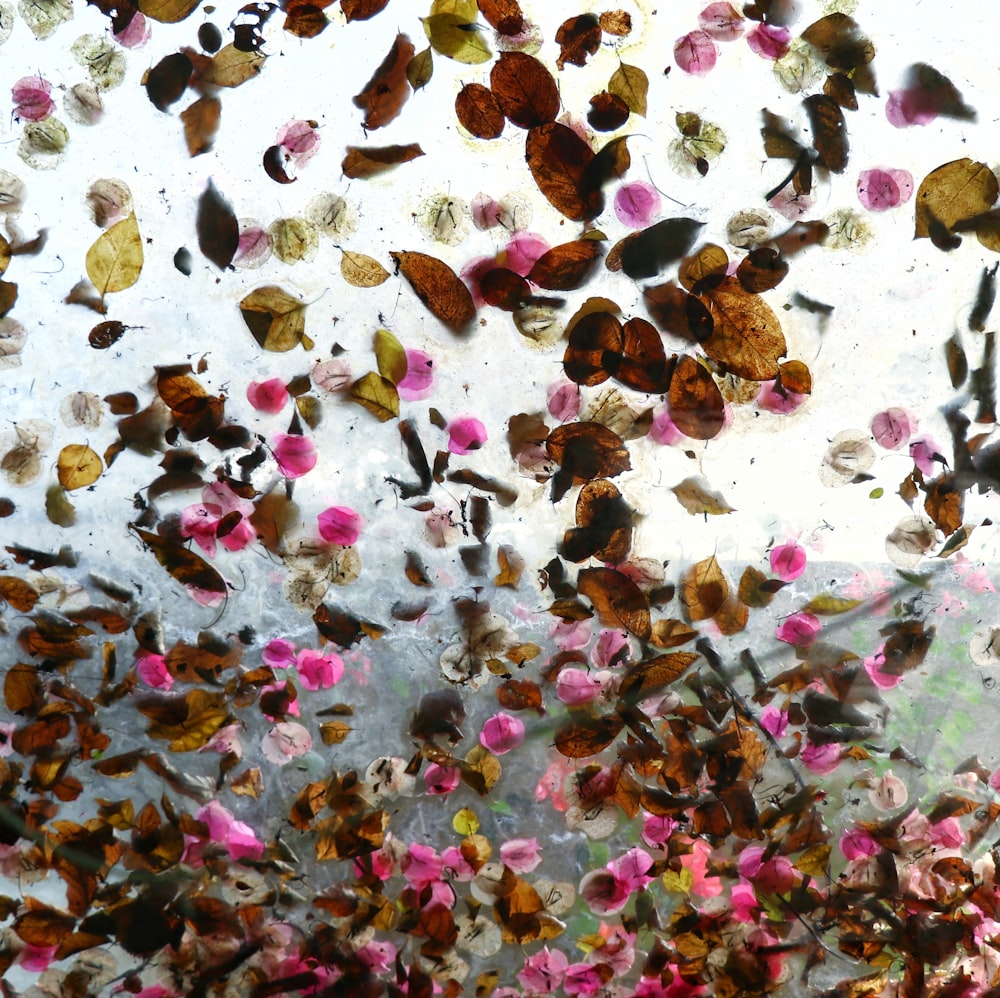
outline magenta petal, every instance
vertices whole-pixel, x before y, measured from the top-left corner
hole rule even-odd
[[[174,679],[168,670],[163,656],[154,654],[143,654],[136,661],[136,671],[143,683],[153,688],[169,691],[174,683]]]
[[[397,383],[397,390],[400,397],[405,400],[412,401],[422,400],[432,394],[434,385],[433,358],[423,351],[416,349],[406,349],[407,371],[403,379]]]
[[[19,79],[12,87],[12,94],[15,116],[23,120],[32,121],[40,121],[50,116],[54,110],[55,106],[50,96],[51,86],[43,77],[33,76]]]
[[[729,41],[737,39],[742,36],[745,30],[745,19],[729,2],[712,2],[699,13],[699,25],[702,30],[718,41]]]
[[[286,478],[293,479],[298,478],[306,474],[314,468],[317,462],[317,453],[313,441],[307,437],[291,434],[279,434],[274,437],[273,452],[280,471]]]
[[[464,455],[481,448],[487,439],[487,431],[482,422],[473,417],[459,417],[448,424],[449,440],[448,448],[454,454]]]
[[[523,722],[515,716],[500,711],[487,720],[484,725],[479,737],[480,743],[491,752],[497,755],[505,754],[523,743],[525,736],[525,727]]]
[[[776,630],[776,636],[779,640],[793,645],[797,647],[807,647],[814,643],[821,629],[822,625],[818,617],[809,613],[801,612],[790,615]]]
[[[899,204],[902,199],[900,189],[894,176],[889,172],[878,169],[874,169],[861,172],[859,176],[857,187],[858,197],[863,206],[870,211],[880,212],[885,211]]]
[[[285,124],[278,132],[276,144],[282,147],[290,156],[296,167],[300,167],[306,164],[318,151],[320,143],[320,134],[314,124],[304,120],[292,120]]]
[[[280,412],[287,402],[289,397],[285,384],[280,378],[273,378],[263,382],[251,381],[247,388],[247,397],[252,406],[259,411],[274,414]]]
[[[715,66],[718,54],[717,46],[710,36],[702,30],[695,30],[680,38],[675,43],[673,51],[675,61],[681,70],[692,75],[705,75]]]
[[[114,40],[125,48],[131,49],[141,47],[150,39],[152,32],[151,26],[145,16],[139,11],[135,11],[126,27],[120,32],[114,34]]]
[[[273,668],[287,668],[294,662],[296,653],[295,646],[292,642],[281,638],[274,638],[266,645],[262,653],[262,659],[265,664]]]
[[[565,378],[549,386],[547,390],[548,410],[553,417],[561,422],[565,422],[575,419],[579,414],[581,403],[581,394],[578,385]]]
[[[790,32],[786,27],[760,23],[748,33],[746,37],[751,50],[763,58],[771,60],[777,60],[783,57],[788,52],[790,44]]]
[[[773,548],[770,554],[770,561],[771,571],[782,581],[791,581],[799,577],[805,570],[807,559],[805,549],[793,543],[787,543]]]
[[[549,243],[539,235],[529,232],[518,232],[509,240],[503,265],[521,276],[525,276],[530,272],[536,261],[542,257],[550,248]]]
[[[915,87],[910,89],[891,91],[886,104],[886,117],[894,127],[901,128],[913,125],[925,126],[937,118],[939,109],[933,93],[921,87]]]
[[[319,531],[322,538],[329,543],[344,546],[349,546],[355,544],[360,533],[363,523],[361,516],[349,507],[335,506],[329,508],[318,516]]]
[[[616,216],[623,224],[633,229],[640,229],[648,226],[661,210],[661,200],[658,192],[652,185],[643,181],[636,181],[624,185],[617,191],[614,201],[614,208]]]
[[[891,407],[873,417],[871,427],[873,436],[878,444],[887,450],[896,450],[907,445],[917,426],[916,418],[905,409],[901,407]]]

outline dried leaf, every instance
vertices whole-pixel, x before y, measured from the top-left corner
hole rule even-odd
[[[0,577],[0,599],[7,603],[12,609],[22,613],[27,613],[32,610],[40,595],[35,587],[16,576],[5,575]]]
[[[577,590],[589,599],[597,612],[602,624],[607,627],[622,627],[637,635],[642,640],[648,639],[651,633],[651,624],[648,600],[632,580],[622,573],[610,568],[581,569],[578,577]]]
[[[180,116],[184,129],[185,140],[190,156],[194,157],[207,152],[212,148],[221,119],[221,100],[212,96],[203,96],[182,111]]]
[[[823,94],[813,94],[804,99],[804,103],[809,119],[813,140],[813,145],[818,155],[819,164],[834,173],[843,173],[848,163],[849,145],[845,119],[841,107],[833,98]]]
[[[587,170],[594,159],[594,153],[588,144],[566,125],[554,122],[532,128],[528,133],[526,145],[526,158],[535,181],[541,192],[552,205],[570,220],[586,221],[601,213],[604,202],[603,195],[598,184],[593,183]]]
[[[472,65],[488,61],[492,57],[492,53],[477,25],[470,23],[460,14],[450,12],[434,14],[422,20],[425,32],[432,48],[437,52],[460,63]]]
[[[840,12],[834,12],[810,24],[802,33],[802,38],[817,50],[830,69],[843,71],[848,73],[871,62],[875,54],[875,47],[862,33],[858,24],[849,16]]]
[[[735,277],[725,279],[718,287],[705,292],[702,297],[710,312],[714,323],[711,335],[701,343],[707,355],[733,373],[754,382],[774,379],[778,373],[778,361],[787,351],[786,343],[778,318],[762,298],[746,291]]]
[[[504,115],[516,126],[529,129],[554,121],[559,112],[560,104],[559,92],[553,77],[539,60],[523,52],[503,52],[491,70],[490,86]]]
[[[266,56],[256,51],[244,51],[229,43],[219,51],[200,75],[200,82],[226,88],[234,88],[255,77],[261,72]]]
[[[129,529],[136,535],[146,548],[152,551],[157,560],[171,575],[177,581],[186,586],[209,593],[226,594],[227,586],[220,573],[203,559],[182,545],[177,544],[149,531],[139,528],[133,524],[129,524]]]
[[[375,332],[374,343],[375,354],[379,372],[383,377],[395,385],[405,378],[408,365],[405,350],[397,338],[387,330],[380,329]]]
[[[601,384],[611,376],[606,366],[607,358],[620,356],[624,347],[624,335],[622,325],[614,314],[602,310],[588,312],[572,326],[563,360],[565,375],[579,385],[593,386]]]
[[[455,102],[456,114],[461,125],[474,136],[481,139],[492,139],[501,136],[505,123],[504,114],[496,97],[490,89],[478,83],[471,83],[464,86],[457,96]]]
[[[304,349],[312,350],[314,343],[305,333],[305,315],[306,303],[290,295],[280,287],[269,285],[253,291],[240,302],[241,314],[254,338],[263,349],[278,352],[286,352],[301,343]]]
[[[705,243],[694,253],[684,258],[678,272],[678,281],[688,291],[697,295],[713,287],[717,287],[726,275],[730,261],[727,253],[722,247],[712,243]]]
[[[408,64],[406,72],[407,80],[414,91],[424,88],[430,81],[433,75],[433,60],[432,51],[430,46],[413,57]]]
[[[622,678],[619,690],[619,696],[627,705],[634,706],[644,699],[665,692],[667,687],[683,675],[692,663],[700,657],[697,652],[673,652],[642,662],[630,667]]]
[[[621,127],[627,122],[630,115],[629,107],[622,98],[607,92],[603,92],[590,97],[590,108],[587,114],[588,124],[597,131],[608,132],[616,130]]]
[[[144,260],[142,241],[134,212],[102,233],[89,249],[86,256],[86,268],[89,279],[102,297],[109,292],[113,293],[127,289],[136,283],[142,270]]]
[[[634,317],[624,323],[622,330],[622,350],[620,355],[606,355],[604,361],[610,374],[623,385],[635,391],[658,395],[666,393],[670,385],[673,363],[667,360],[662,340],[654,326],[645,319]]]
[[[157,109],[164,112],[184,94],[193,72],[193,64],[186,54],[178,52],[167,55],[146,73],[142,81],[150,101]]]
[[[373,17],[387,6],[389,0],[341,0],[341,8],[348,22],[355,21],[367,20]]]
[[[475,318],[476,310],[470,291],[449,266],[437,258],[422,253],[402,251],[389,254],[424,306],[454,333],[462,333]]]
[[[68,491],[72,491],[92,485],[104,471],[100,457],[88,446],[80,444],[72,444],[64,447],[60,452],[57,463],[57,474],[60,485]]]
[[[407,77],[407,71],[416,50],[407,35],[400,33],[396,37],[390,50],[362,91],[353,98],[354,105],[365,111],[364,127],[370,131],[386,125],[399,116],[410,93]]]
[[[997,199],[1000,188],[992,170],[984,163],[964,158],[940,166],[925,177],[918,190],[915,201],[916,224],[914,238],[929,237],[933,239],[954,231],[957,226],[989,210]]]
[[[230,203],[217,189],[210,178],[206,188],[199,198],[196,225],[199,247],[203,255],[221,270],[225,270],[231,264],[239,245],[239,225],[235,214]]]
[[[713,555],[693,565],[684,575],[681,592],[681,598],[688,611],[689,618],[695,622],[713,617],[722,609],[729,597],[730,590],[728,582],[715,556]]]
[[[623,272],[634,280],[652,278],[658,275],[664,267],[681,259],[688,253],[704,224],[693,219],[680,217],[662,220],[629,237],[621,252],[621,264]]]
[[[721,493],[714,491],[702,476],[693,476],[687,478],[671,489],[682,506],[691,514],[723,515],[734,511],[734,508],[730,506]]]
[[[668,410],[671,419],[681,432],[693,439],[708,440],[716,436],[723,427],[725,403],[717,385],[709,372],[695,358],[683,353],[677,360],[670,382],[668,397]]]
[[[562,70],[567,62],[579,66],[584,66],[589,56],[597,52],[601,41],[601,30],[598,18],[592,14],[584,14],[569,18],[563,22],[557,30],[555,40],[560,46],[560,54],[557,59],[557,67]]]
[[[549,435],[545,443],[548,454],[561,468],[553,478],[553,501],[557,501],[572,484],[583,484],[598,478],[615,477],[631,468],[628,450],[619,436],[601,424],[593,422],[574,422],[555,428]]]
[[[850,611],[863,604],[864,600],[838,597],[828,593],[824,593],[811,599],[806,605],[802,607],[801,612],[822,616],[836,615]]]
[[[617,715],[603,716],[594,716],[577,711],[570,711],[571,719],[560,727],[554,738],[554,746],[563,756],[573,759],[587,758],[603,750],[615,739],[624,726],[624,722]]]
[[[497,560],[499,571],[494,578],[494,584],[499,587],[518,588],[521,575],[525,567],[525,561],[511,545],[500,545],[497,550]]]
[[[141,0],[141,11],[145,16],[162,23],[176,23],[185,19],[199,6],[200,0]]]
[[[224,693],[194,689],[182,695],[152,695],[138,701],[137,709],[151,721],[146,733],[152,738],[169,741],[169,749],[173,752],[187,752],[202,748],[222,726],[229,722],[230,716]]]
[[[577,289],[585,282],[591,273],[599,257],[600,245],[596,239],[584,238],[556,246],[544,253],[536,262],[527,276],[529,281],[547,290],[568,291]]]
[[[393,382],[374,372],[369,372],[352,384],[349,395],[351,399],[364,407],[382,423],[399,416],[399,395]]]
[[[632,511],[614,484],[604,478],[584,485],[577,500],[576,511],[576,527],[566,531],[560,553],[567,561],[580,562],[592,557],[609,564],[616,564],[626,560],[631,547],[632,531]]]
[[[379,286],[389,278],[390,274],[378,261],[367,255],[343,249],[340,267],[341,274],[347,283],[355,287],[364,288],[370,288]]]
[[[351,179],[369,179],[402,164],[424,155],[424,153],[419,144],[413,143],[406,145],[394,145],[382,147],[365,147],[347,146],[347,154],[341,164],[344,175]]]
[[[612,94],[622,99],[628,107],[631,112],[645,117],[647,111],[647,97],[649,82],[646,73],[638,67],[622,63],[617,70],[611,77],[607,85],[607,90]]]

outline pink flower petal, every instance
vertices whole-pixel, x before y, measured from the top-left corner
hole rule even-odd
[[[774,547],[770,553],[770,564],[772,573],[783,581],[791,581],[800,577],[806,568],[807,558],[805,550],[792,542]]]
[[[901,128],[913,125],[924,126],[935,120],[939,113],[939,105],[933,91],[920,86],[912,88],[890,91],[886,104],[886,117],[894,127]]]
[[[333,506],[318,515],[319,532],[325,542],[342,546],[349,546],[356,543],[363,525],[363,521],[360,515],[349,507]]]
[[[293,758],[301,756],[312,750],[313,744],[312,738],[308,730],[300,723],[284,721],[277,724],[265,735],[262,741],[263,754],[268,761],[280,766],[287,764]]]
[[[767,705],[761,713],[760,720],[760,725],[774,737],[779,738],[783,737],[787,728],[789,722],[787,713],[778,709],[772,705]]]
[[[247,388],[247,397],[251,405],[259,411],[274,414],[278,413],[286,404],[289,398],[285,383],[279,378],[273,378],[263,382],[251,381]]]
[[[318,457],[314,443],[310,438],[295,434],[276,434],[272,449],[280,471],[286,478],[293,479],[301,477],[313,469],[317,463]]]
[[[487,430],[481,421],[471,416],[464,416],[451,421],[448,425],[449,440],[448,447],[453,454],[465,455],[481,448],[487,439]]]
[[[434,392],[434,362],[432,357],[423,351],[416,349],[406,349],[407,369],[406,375],[397,385],[397,391],[401,398],[408,401],[417,401],[427,398]]]
[[[781,59],[788,52],[790,45],[790,31],[785,27],[763,23],[759,23],[746,35],[747,41],[752,51],[763,58],[771,60]]]
[[[139,677],[147,686],[168,691],[173,687],[174,679],[167,667],[163,656],[154,654],[143,654],[136,659],[136,670]]]
[[[630,228],[639,229],[648,226],[661,210],[661,200],[658,191],[650,184],[643,181],[635,181],[624,185],[616,192],[614,203],[615,213],[620,222]]]
[[[910,455],[916,466],[926,478],[935,475],[935,463],[942,460],[940,449],[932,438],[926,436],[910,442],[909,449]]]
[[[344,669],[344,662],[338,654],[332,651],[325,653],[303,648],[296,657],[296,670],[303,687],[309,690],[327,689],[339,682],[343,675]]]
[[[561,702],[571,705],[579,705],[593,700],[601,690],[601,683],[594,675],[582,669],[572,668],[563,668],[558,675],[556,690],[557,697]]]
[[[600,915],[614,914],[622,910],[629,900],[630,893],[623,884],[607,869],[592,871],[585,875],[579,884],[579,892],[594,913]]]
[[[306,164],[318,151],[320,143],[320,135],[315,122],[303,120],[292,120],[285,124],[278,132],[276,144],[284,149],[290,157],[297,168]]]
[[[525,737],[525,725],[518,717],[502,712],[498,712],[486,721],[479,736],[480,743],[491,752],[496,755],[502,755],[521,745]]]
[[[836,743],[818,746],[808,740],[798,756],[809,770],[819,774],[827,774],[834,771],[839,764],[841,757],[841,747]]]
[[[702,30],[713,38],[719,41],[730,41],[735,40],[742,36],[745,30],[745,19],[729,2],[712,2],[699,13],[699,25]]]
[[[352,378],[350,366],[345,360],[335,358],[327,361],[317,362],[312,369],[311,380],[315,386],[334,393],[345,390],[350,384]]]
[[[892,407],[875,415],[871,425],[872,434],[879,445],[888,450],[897,450],[909,443],[912,433],[917,429],[917,422],[916,417],[903,407]]]
[[[152,32],[150,23],[140,11],[135,11],[128,24],[123,31],[114,33],[114,40],[125,48],[132,49],[140,47],[150,39]]]
[[[433,762],[424,772],[424,780],[429,794],[436,795],[448,794],[457,788],[461,780],[461,770],[457,767],[445,767]]]
[[[777,380],[762,381],[756,400],[757,405],[762,409],[780,415],[787,415],[798,409],[807,399],[807,395],[789,391],[783,387],[779,388]]]
[[[531,270],[537,260],[550,249],[549,243],[537,234],[529,232],[517,232],[508,242],[502,265],[522,276],[526,276]]]
[[[270,238],[266,230],[258,225],[250,225],[246,227],[241,226],[237,250],[233,258],[233,263],[246,268],[252,268],[262,265],[272,254]]]
[[[680,38],[675,42],[673,52],[675,61],[680,69],[688,74],[702,76],[710,72],[716,63],[718,55],[718,48],[709,34],[701,30],[695,30]]]
[[[579,414],[581,403],[581,394],[578,385],[566,379],[548,385],[547,393],[548,411],[556,419],[561,422],[567,422],[576,418]]]
[[[529,839],[513,839],[503,843],[500,848],[500,857],[502,862],[517,874],[526,873],[535,869],[541,862],[540,849],[536,838]]]
[[[262,653],[262,659],[265,664],[273,668],[286,668],[292,665],[295,659],[296,650],[293,643],[284,639],[278,638],[271,640],[265,647]]]
[[[28,121],[40,121],[50,116],[55,109],[55,105],[50,96],[51,86],[44,78],[37,76],[20,78],[12,87],[12,95],[15,117]]]
[[[649,437],[657,443],[667,446],[673,445],[686,438],[672,421],[667,406],[662,407],[654,410],[653,420],[648,433]]]
[[[797,647],[807,647],[814,643],[821,629],[822,625],[818,617],[810,613],[801,612],[790,615],[776,630],[776,636],[779,640],[793,645]]]

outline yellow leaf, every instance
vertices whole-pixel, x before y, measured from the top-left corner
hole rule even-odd
[[[642,116],[646,116],[647,108],[648,78],[646,74],[641,68],[622,63],[619,68],[610,78],[607,89],[612,94],[621,98],[632,112]]]
[[[362,288],[370,288],[378,286],[385,282],[390,276],[388,271],[376,260],[366,255],[343,249],[340,267],[343,278],[352,286]]]
[[[998,181],[991,169],[984,163],[964,158],[940,166],[925,177],[917,191],[915,217],[915,238],[934,236],[936,227],[942,229],[944,234],[953,231],[957,225],[989,210],[998,197]]]
[[[254,291],[242,299],[240,306],[241,313],[252,334],[263,349],[275,352],[286,352],[301,343],[306,350],[312,349],[314,343],[304,334],[306,303],[292,296],[278,286],[265,286]]]
[[[671,891],[679,893],[689,893],[694,883],[694,877],[692,871],[687,867],[683,867],[679,874],[669,869],[662,876],[662,880],[666,888]]]
[[[201,82],[228,88],[236,87],[250,79],[259,75],[266,57],[258,52],[238,50],[233,44],[228,44],[217,53],[201,76]]]
[[[186,19],[198,6],[201,0],[142,0],[142,12],[145,16],[162,23],[176,23]]]
[[[433,49],[442,55],[464,64],[479,64],[489,60],[492,54],[479,29],[460,14],[452,13],[438,13],[423,19],[424,29]]]
[[[829,843],[818,843],[806,849],[795,862],[795,866],[801,873],[815,877],[825,877],[828,872],[831,847]]]
[[[104,232],[89,249],[86,256],[86,268],[89,279],[102,296],[109,292],[113,293],[127,289],[136,283],[142,270],[144,260],[142,242],[134,212]]]
[[[412,89],[416,91],[425,87],[432,77],[433,73],[433,62],[432,51],[430,47],[417,54],[410,60],[406,71],[407,79]]]
[[[71,491],[91,485],[99,478],[103,471],[103,467],[100,457],[90,447],[80,444],[70,444],[61,450],[57,463],[57,473],[59,482],[63,488]]]
[[[320,729],[321,738],[324,745],[328,745],[341,744],[352,730],[351,726],[342,721],[333,721],[321,724]]]
[[[384,422],[399,416],[399,400],[398,393],[393,383],[375,372],[369,372],[351,386],[350,397],[369,411],[380,421]]]
[[[375,332],[374,344],[376,359],[379,372],[382,377],[396,385],[405,378],[408,366],[405,350],[395,336],[387,330],[380,329]]]
[[[462,808],[455,815],[452,822],[452,826],[457,833],[463,836],[467,836],[475,834],[480,827],[478,819],[474,812],[468,808]]]

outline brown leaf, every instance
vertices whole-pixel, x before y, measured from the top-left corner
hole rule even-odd
[[[722,494],[712,489],[707,480],[700,476],[690,476],[671,489],[681,505],[692,515],[704,514],[709,515],[723,515],[734,511]]]
[[[367,147],[347,146],[347,154],[341,164],[344,175],[351,179],[367,179],[385,172],[396,166],[411,161],[425,154],[419,144],[412,143],[407,145],[395,145],[380,147]]]
[[[730,596],[719,611],[713,616],[713,620],[723,635],[730,636],[744,630],[748,622],[749,612],[747,606],[734,596]]]
[[[203,96],[183,110],[180,115],[184,130],[185,140],[190,157],[198,156],[211,150],[221,119],[221,101],[213,96]]]
[[[521,33],[525,26],[525,20],[519,4],[516,0],[477,0],[478,7],[484,18],[500,35],[513,36]]]
[[[587,113],[587,121],[590,126],[597,131],[606,132],[614,131],[621,127],[627,122],[631,112],[628,105],[620,96],[607,92],[601,92],[590,98],[590,108]]]
[[[527,129],[553,122],[558,114],[560,105],[559,91],[553,77],[540,61],[525,53],[512,51],[502,53],[491,69],[490,86],[504,115],[516,126]]]
[[[747,566],[741,576],[738,591],[738,597],[741,602],[752,608],[760,608],[768,606],[775,595],[783,586],[787,584],[777,579],[769,579],[759,570],[752,566]]]
[[[518,588],[521,575],[525,567],[525,562],[515,549],[508,545],[500,545],[497,550],[497,560],[500,571],[494,578],[494,584],[499,587]]]
[[[593,386],[603,383],[611,375],[606,366],[609,359],[619,357],[624,347],[624,334],[622,325],[616,316],[607,311],[594,311],[584,315],[571,329],[563,359],[564,371],[568,378],[580,385]]]
[[[151,103],[159,110],[164,112],[184,94],[193,71],[193,64],[186,54],[178,52],[167,55],[145,74],[142,82],[147,91],[147,95]]]
[[[160,397],[170,410],[175,421],[188,439],[194,441],[208,438],[220,428],[224,415],[224,397],[209,395],[200,383],[190,373],[190,365],[157,368],[156,388]]]
[[[592,756],[606,748],[617,736],[624,726],[624,722],[617,715],[603,716],[593,716],[581,711],[570,709],[570,719],[559,728],[554,739],[555,748],[565,757],[576,759]]]
[[[600,27],[604,33],[619,37],[626,37],[632,32],[632,21],[631,16],[627,11],[620,9],[602,12],[599,16]]]
[[[490,89],[478,83],[471,83],[464,86],[457,96],[455,102],[456,114],[461,125],[474,136],[481,139],[492,139],[501,136],[505,123],[504,114],[496,97]]]
[[[671,652],[637,664],[629,668],[622,678],[619,690],[619,697],[628,704],[634,706],[642,700],[665,692],[667,687],[683,675],[691,664],[701,656],[695,652]]]
[[[390,50],[365,87],[353,100],[355,106],[365,111],[364,128],[371,130],[387,125],[399,115],[410,94],[410,89],[407,78],[407,68],[416,51],[407,35],[400,33],[396,37]]]
[[[964,158],[940,166],[925,177],[917,192],[915,203],[915,237],[920,238],[953,232],[958,225],[988,211],[997,199],[1000,189],[994,172],[984,163]]]
[[[724,421],[724,401],[717,385],[711,375],[699,362],[689,355],[683,354],[678,357],[670,382],[668,397],[668,410],[671,419],[680,431],[693,439],[709,440],[716,436],[722,428]]]
[[[532,680],[525,680],[507,679],[497,690],[497,698],[501,707],[510,710],[534,710],[540,715],[544,714],[545,710],[542,704],[542,691],[540,686]]]
[[[717,287],[725,276],[729,265],[729,256],[722,247],[712,243],[706,243],[695,252],[682,260],[678,273],[678,281],[688,291],[694,294],[700,294],[713,287]]]
[[[462,333],[475,318],[476,310],[470,291],[449,266],[437,258],[418,252],[401,251],[390,254],[401,272],[422,302],[445,326],[455,333]]]
[[[671,282],[667,282],[661,285],[650,286],[644,289],[643,295],[646,307],[654,321],[665,331],[681,337],[691,343],[700,343],[710,335],[714,324],[711,314],[699,298],[686,292]]]
[[[30,909],[16,918],[12,927],[17,936],[25,943],[42,948],[57,946],[69,935],[76,923],[75,917],[32,900]]]
[[[347,21],[358,21],[370,19],[386,7],[390,0],[341,0],[341,9]]]
[[[698,632],[679,619],[663,619],[652,623],[651,643],[660,648],[667,648],[679,646],[698,637]]]
[[[622,351],[620,356],[606,356],[605,361],[609,372],[615,379],[632,390],[649,394],[665,394],[669,388],[673,363],[666,358],[662,339],[654,326],[645,319],[634,317],[626,321],[622,329]]]
[[[957,486],[955,475],[949,472],[927,482],[925,489],[926,493],[924,508],[937,527],[947,535],[951,535],[961,527],[964,508],[964,491]]]
[[[576,508],[576,527],[566,531],[560,553],[567,561],[580,562],[592,557],[606,563],[615,564],[625,561],[631,548],[632,530],[632,512],[615,485],[604,478],[585,484],[578,497]]]
[[[226,88],[234,88],[257,76],[261,72],[266,56],[256,51],[244,51],[229,43],[214,55],[210,63],[200,74],[200,82]]]
[[[7,603],[11,608],[19,612],[26,613],[32,610],[41,595],[36,588],[27,582],[15,576],[5,575],[0,577],[0,599]]]
[[[239,244],[239,225],[235,214],[230,203],[216,188],[213,182],[210,178],[208,184],[199,198],[196,225],[199,247],[203,255],[221,270],[225,270],[231,264]]]
[[[561,71],[567,62],[579,66],[584,66],[589,56],[597,52],[601,41],[601,30],[598,18],[592,14],[585,14],[569,18],[563,22],[557,30],[555,40],[560,46],[560,54],[557,60],[557,66]]]
[[[568,291],[577,289],[587,280],[599,257],[600,244],[597,240],[585,238],[556,246],[544,253],[536,262],[527,276],[529,281],[547,290]]]
[[[152,694],[137,701],[137,710],[150,720],[147,732],[153,739],[168,740],[171,752],[187,752],[203,747],[224,724],[229,723],[230,716],[224,693],[195,689],[185,694],[164,695]]]
[[[727,370],[749,380],[762,381],[776,378],[778,371],[778,361],[787,351],[785,339],[777,316],[759,296],[746,292],[735,277],[725,279],[718,287],[706,292],[703,298],[712,316],[714,324],[712,333],[701,345],[710,358],[725,366]]]
[[[284,31],[299,38],[313,38],[322,33],[330,23],[323,10],[333,0],[319,0],[316,5],[306,2],[291,0],[286,7],[286,17],[282,26]]]
[[[378,261],[367,255],[343,249],[340,267],[341,274],[350,285],[361,288],[370,288],[378,286],[385,282],[389,277],[389,273]]]
[[[577,590],[591,601],[602,623],[607,627],[623,627],[644,640],[650,638],[651,624],[648,600],[635,583],[625,575],[613,569],[605,568],[582,569],[578,575]]]
[[[781,387],[790,392],[798,394],[810,394],[812,390],[812,382],[811,373],[806,363],[796,360],[784,362],[779,365],[779,380]]]
[[[836,12],[823,17],[809,25],[802,33],[802,38],[817,50],[825,62],[831,69],[849,72],[869,63],[874,59],[875,48],[871,41],[863,35],[858,24],[849,16],[843,13]]]
[[[128,528],[137,536],[147,549],[151,550],[159,563],[169,572],[174,579],[183,585],[207,592],[223,594],[227,592],[227,585],[219,572],[199,556],[185,547],[163,538],[155,534],[129,523]]]
[[[693,565],[685,574],[682,581],[681,598],[686,607],[691,621],[697,621],[713,617],[721,610],[729,597],[729,584],[715,556],[714,555]]]
[[[789,271],[789,265],[776,250],[769,247],[760,247],[750,251],[738,266],[736,276],[743,289],[750,293],[759,293],[774,288],[782,281]]]
[[[573,221],[587,221],[600,214],[605,201],[599,186],[590,182],[587,169],[594,159],[594,153],[590,146],[565,124],[553,122],[531,128],[526,139],[526,158],[533,177],[540,191],[557,210]]]
[[[349,393],[351,399],[364,407],[382,423],[399,416],[399,397],[397,389],[393,383],[375,372],[369,372],[352,384]]]
[[[257,289],[243,298],[240,303],[241,315],[254,338],[263,349],[278,352],[286,352],[301,343],[305,350],[313,349],[313,342],[305,333],[305,315],[306,303],[294,297],[278,286],[269,285]]]
[[[833,98],[823,94],[814,94],[805,98],[804,102],[812,131],[813,145],[819,157],[818,162],[832,172],[843,173],[848,163],[849,144],[844,114],[839,104]]]
[[[36,670],[33,666],[23,663],[17,663],[7,669],[4,678],[4,699],[9,711],[27,716],[34,716],[46,703],[45,692]]]
[[[488,304],[510,312],[519,311],[531,297],[531,290],[526,278],[504,267],[495,267],[485,273],[480,280],[480,294]]]
[[[597,478],[615,477],[631,468],[628,450],[619,436],[603,425],[593,422],[574,422],[555,428],[546,439],[546,452],[561,468],[553,478],[553,501],[558,501],[571,484],[583,484]]]
[[[635,280],[646,279],[656,277],[664,267],[683,258],[692,247],[704,223],[685,217],[678,217],[662,220],[628,237],[621,251],[621,262],[623,273]]]

